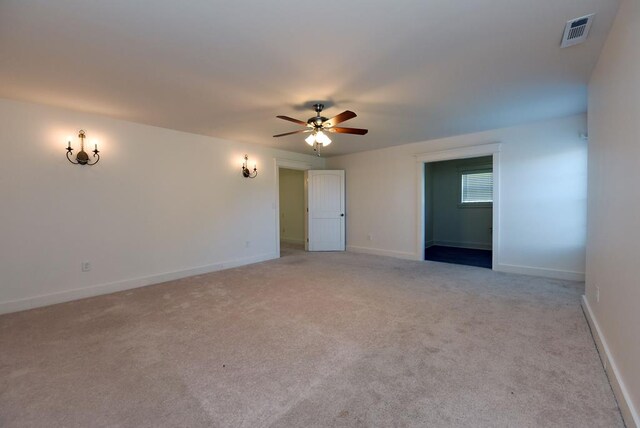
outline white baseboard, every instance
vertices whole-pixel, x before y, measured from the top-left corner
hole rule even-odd
[[[352,246],[347,246],[347,251],[351,252],[369,254],[374,255],[378,255],[411,260],[416,260],[416,255],[413,253],[396,251],[390,250],[380,249],[368,247]]]
[[[168,272],[150,276],[119,281],[66,290],[53,293],[13,300],[0,302],[0,314],[13,312],[40,307],[106,294],[127,290],[201,274],[227,269],[278,258],[277,254],[265,254],[252,257],[228,261],[172,272]]]
[[[492,250],[492,243],[466,242],[444,241],[438,240],[434,240],[432,245],[437,245],[442,246],[458,248],[474,249],[487,250]]]
[[[587,299],[584,294],[582,297],[582,308],[589,325],[604,368],[616,398],[625,423],[628,428],[640,428],[640,417],[632,402],[628,391],[620,374],[615,361],[613,358],[604,336]]]
[[[560,270],[544,268],[525,266],[506,264],[498,263],[493,266],[493,270],[501,272],[514,273],[549,278],[584,282],[585,278],[584,272],[580,272]]]

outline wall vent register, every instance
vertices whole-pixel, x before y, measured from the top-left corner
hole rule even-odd
[[[584,42],[587,38],[593,20],[594,14],[590,14],[582,17],[571,20],[566,23],[561,46],[563,48],[575,45]]]

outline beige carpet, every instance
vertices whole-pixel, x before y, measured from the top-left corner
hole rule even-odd
[[[282,259],[124,292],[0,317],[0,427],[89,427],[112,426],[147,427],[245,427],[404,426],[531,427],[535,426],[610,427],[623,425],[580,306],[581,284],[496,273],[488,269],[342,253],[304,253],[286,248]]]

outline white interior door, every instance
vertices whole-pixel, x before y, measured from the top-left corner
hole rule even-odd
[[[345,251],[345,186],[343,170],[307,170],[308,214],[307,218],[308,224],[308,251]]]

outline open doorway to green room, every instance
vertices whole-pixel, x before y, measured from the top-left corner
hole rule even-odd
[[[493,156],[483,156],[481,157],[457,159],[425,163],[424,173],[425,183],[425,237],[424,260],[492,268],[493,199]]]
[[[427,260],[426,249],[441,245],[443,251],[456,252],[464,252],[456,249],[490,251],[489,263],[485,254],[484,267],[494,268],[499,265],[500,245],[500,143],[490,143],[415,154],[417,173],[417,230],[415,258],[419,260]],[[455,213],[440,212],[440,218],[445,220],[444,234],[438,232],[439,228],[437,201],[441,198],[432,192],[437,168],[432,166],[439,162],[446,166],[445,161],[451,161],[450,165],[456,166],[448,171],[449,181],[441,191]],[[482,225],[474,228],[475,236],[465,232],[475,224]],[[482,218],[478,221],[468,219],[473,216]],[[441,258],[450,257],[443,254]]]

